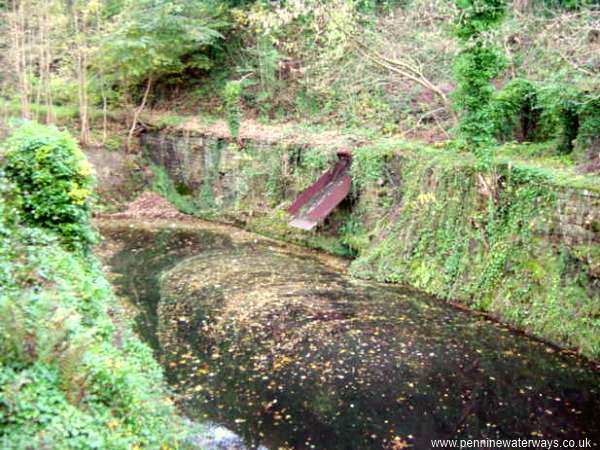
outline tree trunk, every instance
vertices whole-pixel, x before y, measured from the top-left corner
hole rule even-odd
[[[107,126],[108,104],[108,100],[106,90],[106,80],[104,70],[102,67],[100,70],[101,98],[102,96],[102,139],[101,144],[105,146],[107,139]],[[100,36],[102,32],[102,23],[100,15],[100,9],[96,9],[96,28],[95,32]]]
[[[38,79],[35,97],[35,104],[39,106],[42,102],[43,89],[44,85],[44,77],[45,75],[43,65],[44,67],[44,30],[42,22],[43,20],[43,13],[37,15],[37,19],[36,23],[37,27],[37,32],[35,46],[38,59],[37,69],[38,75]],[[35,114],[35,120],[39,122],[40,109],[37,107]],[[33,47],[32,52],[33,54]]]
[[[89,122],[88,115],[87,92],[87,76],[86,69],[87,59],[85,45],[85,38],[84,19],[80,25],[78,11],[73,9],[73,21],[76,40],[76,68],[78,83],[79,112],[80,120],[80,139],[83,144],[89,143]]]
[[[127,150],[131,152],[131,144],[137,123],[140,115],[145,106],[151,88],[152,82],[152,77],[149,77],[143,97],[140,105],[134,112],[132,123],[129,132],[127,142]]]
[[[102,136],[102,145],[106,144],[107,138],[107,119],[108,103],[105,84],[104,76],[102,73],[101,78],[101,91],[103,106],[103,113]]]
[[[43,53],[44,57],[42,69],[43,73],[46,110],[46,121],[49,125],[54,122],[53,105],[51,82],[51,69],[50,71],[51,57],[50,30],[50,0],[44,0],[44,11],[42,24],[44,32],[44,40],[41,44],[44,50]]]
[[[27,119],[30,117],[29,106],[29,95],[27,83],[27,77],[26,72],[27,68],[25,50],[25,2],[13,0],[13,14],[14,18],[13,37],[14,47],[15,69],[18,78],[18,82],[21,107],[21,117]]]

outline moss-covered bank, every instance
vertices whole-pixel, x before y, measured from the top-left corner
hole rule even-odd
[[[171,132],[144,136],[145,153],[155,166],[155,188],[165,194],[183,210],[206,217],[231,221],[262,233],[355,257],[350,271],[357,276],[408,284],[438,296],[487,312],[539,336],[578,350],[591,357],[600,358],[600,196],[595,185],[583,186],[580,180],[566,178],[554,172],[498,159],[492,170],[480,170],[471,155],[395,141],[386,141],[354,149],[354,193],[317,232],[307,233],[287,228],[285,209],[296,193],[310,184],[334,157],[333,151],[304,145],[249,142],[241,149],[222,139],[200,134]]]

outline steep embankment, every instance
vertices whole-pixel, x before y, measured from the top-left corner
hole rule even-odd
[[[65,132],[29,123],[20,128],[0,148],[0,234],[0,449],[104,449],[167,448],[179,445],[184,428],[169,398],[162,372],[149,347],[138,339],[132,330],[131,321],[123,311],[91,250],[95,235],[89,220],[89,198],[93,181],[90,169],[74,140]]]
[[[600,195],[596,185],[585,180],[560,177],[556,172],[498,160],[491,171],[480,170],[472,156],[441,149],[389,140],[355,147],[353,169],[354,193],[316,233],[305,233],[287,228],[285,209],[296,193],[310,184],[334,160],[333,146],[313,146],[310,141],[288,140],[284,143],[246,139],[241,149],[224,138],[183,129],[160,134],[149,134],[142,138],[146,155],[155,166],[154,188],[165,194],[183,211],[215,219],[235,222],[262,233],[356,257],[350,269],[356,275],[412,285],[442,298],[457,301],[472,308],[489,312],[505,321],[592,357],[600,357],[599,283]]]
[[[183,428],[165,391],[161,370],[148,347],[135,336],[96,260],[79,256],[64,249],[53,234],[37,229],[8,227],[3,221],[0,239],[0,323],[4,334],[0,342],[0,396],[3,400],[0,406],[0,448],[68,448],[77,449],[104,448],[125,449],[138,447],[157,448],[178,442],[178,434]]]

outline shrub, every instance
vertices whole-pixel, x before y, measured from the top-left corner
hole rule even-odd
[[[57,231],[69,248],[86,251],[96,239],[90,221],[90,202],[93,184],[92,168],[79,148],[75,140],[66,132],[62,132],[53,127],[48,127],[33,123],[26,123],[7,140],[3,147],[6,159],[5,168],[6,177],[16,185],[22,198],[22,219],[31,225],[51,229]]]
[[[0,422],[0,449],[46,448],[51,449],[93,449],[172,448],[177,446],[183,428],[168,397],[160,368],[152,356],[152,351],[133,334],[130,323],[120,309],[96,259],[66,250],[46,229],[10,226],[10,237],[0,249],[0,268],[4,267],[4,283],[0,292]]]
[[[151,350],[135,336],[128,316],[120,309],[98,261],[93,256],[71,251],[60,242],[55,231],[23,223],[23,200],[15,184],[0,173],[0,449],[101,449],[128,450],[136,448],[177,448],[185,430],[169,398],[159,365],[153,358]]]
[[[558,141],[558,152],[564,154],[571,153],[574,149],[583,150],[593,142],[600,134],[600,96],[594,92],[586,92],[573,86],[562,83],[553,83],[542,86],[539,90],[540,106],[542,117],[546,128],[554,130],[554,136]]]
[[[503,141],[509,141],[515,139],[520,142],[531,142],[536,141],[540,134],[540,123],[541,109],[538,103],[537,92],[536,86],[528,80],[522,79],[513,79],[503,89],[497,92],[493,99],[493,108],[494,120],[497,131],[498,138]]]

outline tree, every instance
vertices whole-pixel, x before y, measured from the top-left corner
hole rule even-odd
[[[148,97],[154,83],[161,78],[183,73],[189,68],[208,69],[213,65],[208,50],[217,44],[222,37],[219,30],[225,27],[225,22],[221,19],[222,11],[218,3],[202,0],[129,0],[115,22],[116,26],[105,36],[104,61],[115,69],[124,93],[127,97],[135,87],[144,84],[143,94],[139,104],[133,111],[127,144],[129,149],[141,113],[146,105]]]

